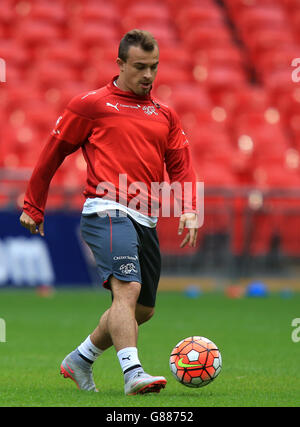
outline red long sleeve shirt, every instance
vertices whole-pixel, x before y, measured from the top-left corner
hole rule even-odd
[[[196,212],[196,187],[195,176],[191,163],[188,140],[182,130],[178,116],[172,109],[153,99],[150,94],[144,97],[120,90],[114,84],[115,77],[108,85],[100,89],[79,95],[72,99],[63,113],[58,119],[56,125],[44,147],[32,174],[24,199],[24,211],[38,224],[43,221],[44,214],[50,182],[57,169],[68,155],[81,148],[87,164],[87,178],[84,194],[86,198],[106,196],[100,189],[103,182],[112,184],[116,189],[116,196],[124,202],[124,194],[121,196],[119,185],[119,174],[126,174],[128,187],[137,182],[143,183],[148,190],[139,195],[142,204],[150,213],[151,207],[151,183],[161,183],[164,179],[164,162],[171,182],[178,182],[183,186],[186,181],[192,183],[192,194],[188,195],[191,200],[185,203],[184,212]],[[127,204],[135,195],[126,192]]]

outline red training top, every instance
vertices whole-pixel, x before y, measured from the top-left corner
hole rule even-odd
[[[149,214],[151,207],[151,182],[161,183],[164,179],[164,161],[171,182],[177,182],[183,185],[186,181],[192,183],[192,197],[184,206],[183,212],[196,212],[196,191],[195,174],[192,167],[188,140],[182,130],[177,114],[170,108],[153,99],[150,94],[144,97],[120,90],[114,84],[115,78],[103,88],[76,96],[72,99],[63,113],[59,118],[40,156],[32,174],[26,193],[24,203],[24,211],[38,224],[42,222],[50,183],[53,175],[66,157],[81,147],[87,166],[87,179],[84,193],[85,197],[103,197],[104,193],[98,185],[104,182],[108,182],[115,186],[118,203],[127,203],[136,195],[126,191],[127,200],[122,199],[119,184],[119,174],[127,174],[127,189],[132,183],[142,182],[149,192],[140,192],[141,205],[146,206]]]

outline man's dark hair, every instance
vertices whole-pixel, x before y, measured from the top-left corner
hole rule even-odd
[[[126,62],[128,58],[128,52],[130,47],[133,46],[141,47],[144,51],[151,52],[158,44],[152,34],[147,31],[136,29],[134,29],[125,34],[121,40],[119,47],[118,54],[119,58]]]

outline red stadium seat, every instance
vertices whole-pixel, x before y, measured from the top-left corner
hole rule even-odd
[[[45,60],[62,63],[67,66],[76,68],[81,67],[86,64],[87,58],[87,52],[71,39],[65,39],[58,42],[52,43],[46,46],[41,47],[36,54],[36,61],[40,62]]]
[[[246,73],[243,69],[232,66],[221,66],[223,65],[206,67],[199,65],[194,68],[193,72],[195,80],[207,87],[211,90],[219,90],[224,88],[233,87],[243,87],[247,81],[247,77]]]
[[[189,140],[192,148],[197,148],[203,151],[203,152],[211,150],[215,151],[223,147],[226,149],[234,148],[229,133],[224,128],[220,128],[217,124],[215,126],[208,124],[209,125],[199,122],[197,127],[189,132]],[[197,161],[201,162],[201,158],[199,155]]]
[[[282,165],[277,166],[266,164],[259,167],[254,170],[254,177],[256,186],[260,188],[269,189],[278,189],[276,190],[285,189],[295,189],[300,188],[300,176],[297,170],[288,168]]]
[[[277,97],[274,96],[274,104],[276,104],[278,109],[280,112],[282,119],[287,130],[293,138],[293,131],[300,130],[300,120],[299,122],[300,114],[300,91],[296,84],[291,90],[287,90],[281,94]]]
[[[204,187],[204,221],[202,229],[202,232],[206,234],[215,234],[224,233],[225,235],[229,234],[229,230],[231,230],[232,225],[230,205],[226,196],[219,193],[219,195],[213,194],[215,193],[210,194],[208,187]]]
[[[188,5],[183,8],[179,8],[179,9],[175,16],[175,22],[178,28],[181,35],[184,36],[185,32],[191,28],[195,26],[202,26],[217,27],[225,25],[225,18],[223,13],[221,9],[217,7],[203,7],[200,3],[196,5]]]
[[[4,25],[3,26],[0,22],[0,35],[1,39],[6,39],[8,35],[6,33]]]
[[[113,77],[119,73],[119,69],[116,63],[109,61],[95,61],[90,62],[88,67],[84,68],[82,75],[84,82],[90,87],[94,89],[100,88],[110,82]]]
[[[300,228],[299,211],[300,207],[299,200],[300,176],[296,171],[292,172],[281,167],[277,168],[272,167],[272,171],[269,167],[265,172],[265,179],[257,184],[265,190],[270,190],[273,192],[267,192],[265,198],[265,209],[268,215],[265,214],[264,223],[259,223],[256,221],[254,228],[255,233],[252,244],[255,250],[261,249],[262,243],[270,243],[270,237],[275,234],[279,237],[280,250],[283,255],[294,256],[299,256],[300,248]],[[264,255],[268,252],[269,247],[264,247]],[[264,176],[261,172],[261,177]]]
[[[253,153],[254,158],[252,163],[253,167],[264,167],[265,164],[272,165],[276,167],[284,165],[286,158],[288,147],[280,144],[277,144],[275,140],[274,143],[258,144]]]
[[[33,70],[28,71],[28,78],[35,82],[39,82],[39,85],[44,88],[59,87],[63,84],[68,81],[75,81],[79,79],[80,75],[78,71],[72,67],[65,64],[59,61],[43,60],[45,61],[39,61],[33,69]]]
[[[190,83],[182,84],[178,83],[178,85],[173,89],[171,97],[172,103],[177,113],[180,115],[190,112],[202,111],[206,111],[212,108],[212,103],[206,90],[200,87],[199,85]]]
[[[7,126],[3,135],[8,145],[9,150],[4,154],[4,166],[14,168],[30,168],[34,167],[41,150],[42,145],[44,141],[35,125],[30,123],[24,123],[23,125],[17,126]]]
[[[32,83],[31,85],[28,81],[25,87],[24,81],[20,81],[18,85],[15,80],[13,85],[8,85],[8,84],[3,87],[3,91],[1,95],[1,99],[6,101],[5,102],[6,113],[9,114],[14,110],[16,110],[21,107],[25,104],[38,99],[42,99],[38,89],[37,82]]]
[[[118,46],[95,46],[89,49],[83,49],[87,57],[86,63],[87,62],[88,63],[96,60],[98,61],[102,61],[106,62],[108,61],[115,62],[117,57],[118,57]]]
[[[244,85],[243,87],[233,88],[228,88],[228,90],[220,92],[219,96],[217,96],[215,102],[224,107],[225,109],[230,111],[233,115],[237,114],[239,115],[250,112],[257,112],[264,113],[268,107],[272,106],[272,103],[268,93],[267,92],[264,87],[256,85]]]
[[[290,16],[290,21],[292,24],[292,30],[296,37],[298,45],[300,41],[300,15],[299,4],[298,9],[299,10],[295,10]]]
[[[4,76],[5,82],[0,82],[0,86],[1,85],[5,84],[7,88],[12,86],[15,85],[24,84],[24,80],[25,76],[24,74],[24,70],[22,66],[14,65],[15,64],[9,62],[5,62],[5,71]],[[1,75],[1,81],[3,77]]]
[[[238,186],[238,182],[236,177],[229,167],[225,165],[218,164],[216,168],[216,163],[212,161],[207,162],[199,163],[194,162],[194,165],[198,181],[204,182],[205,187],[215,187],[223,189],[229,189]]]
[[[67,18],[67,14],[65,9],[62,3],[57,2],[45,1],[41,1],[37,2],[31,2],[29,12],[27,16],[36,21],[43,22],[47,22],[51,24],[62,25],[66,24]]]
[[[98,25],[107,24],[118,26],[119,16],[119,12],[118,8],[113,2],[97,1],[90,2],[83,2],[80,6],[75,12],[75,16],[80,19],[85,23],[88,21],[93,21],[98,23]]]
[[[12,22],[15,17],[11,2],[10,0],[2,0],[0,4],[0,24],[2,23],[6,25],[8,25]]]
[[[300,227],[299,212],[300,208],[299,201],[299,194],[296,193],[293,198],[287,198],[285,202],[285,207],[286,208],[282,209],[282,199],[280,203],[282,213],[279,219],[280,219],[278,227],[278,233],[280,237],[281,245],[281,250],[283,254],[287,256],[298,257],[300,252]]]
[[[93,21],[89,22],[83,22],[80,26],[74,25],[70,28],[70,32],[69,37],[73,38],[73,40],[82,45],[82,47],[86,48],[94,46],[95,47],[106,47],[109,45],[118,45],[120,36],[119,30],[113,25],[109,24],[104,25],[104,24],[99,25]]]
[[[167,4],[170,11],[170,12],[174,18],[177,14],[180,9],[185,9],[186,7],[201,6],[201,8],[205,8],[209,9],[213,8],[214,10],[216,6],[214,1],[210,0],[201,0],[201,3],[197,0],[186,0],[184,3],[180,0],[164,0],[165,4]]]
[[[233,189],[238,187],[238,181],[228,166],[218,163],[214,160],[207,160],[209,161],[195,162],[194,165],[198,182],[204,183],[204,216],[203,233],[228,233],[232,226],[230,206],[228,195],[230,195]]]
[[[182,36],[185,43],[187,47],[192,51],[196,51],[200,49],[203,49],[215,47],[219,47],[227,46],[232,44],[232,40],[231,35],[229,31],[226,27],[218,27],[216,28],[212,27],[208,27],[202,28],[197,26],[192,28],[183,35]]]
[[[158,26],[163,26],[170,25],[170,16],[168,8],[161,2],[157,3],[137,3],[133,4],[126,10],[124,15],[122,19],[122,24],[124,31],[135,28],[144,28],[146,26],[154,24]]]
[[[250,11],[258,7],[274,7],[279,6],[281,2],[277,0],[253,0],[249,1],[245,0],[224,0],[224,2],[228,10],[230,15],[233,19],[238,21],[239,16],[243,12]]]
[[[118,13],[121,15],[119,16],[124,16],[129,7],[136,5],[136,0],[114,0],[114,3],[118,10]],[[153,0],[149,0],[149,2],[154,3],[158,3],[158,1]]]
[[[187,70],[192,68],[193,59],[190,53],[186,48],[185,45],[180,42],[173,44],[160,46],[159,51],[159,57],[160,63],[159,68],[161,64],[167,64],[170,66],[172,65],[177,68],[182,68]]]
[[[213,109],[207,109],[205,110],[197,110],[191,111],[181,115],[181,120],[183,128],[189,135],[192,131],[194,133],[199,127],[203,128],[207,128],[211,127],[213,129],[217,129],[218,131],[224,129],[224,122],[216,121],[213,114]]]
[[[16,142],[15,141],[15,133],[13,128],[9,122],[8,117],[1,117],[0,136],[1,141],[5,141],[5,144],[3,143],[0,144],[0,167],[9,167],[12,165],[5,163],[9,160],[9,156],[12,156],[12,163],[17,157],[11,154],[15,151]],[[13,164],[12,167],[18,167],[18,164]],[[6,121],[6,127],[4,125]]]
[[[293,36],[290,31],[287,30],[287,28],[282,29],[278,28],[267,28],[253,31],[250,35],[244,35],[244,40],[251,52],[253,60],[258,55],[260,55],[273,49],[284,49],[289,47],[295,41]]]
[[[288,13],[292,14],[296,11],[299,10],[300,4],[299,0],[282,0],[283,6],[284,4],[285,9]]]
[[[236,154],[236,149],[234,149],[230,142],[229,137],[224,134],[211,132],[199,132],[199,135],[196,140],[196,135],[192,133],[190,138],[191,142],[191,150],[194,162],[201,164],[204,162],[215,162],[215,167],[223,166],[227,167],[228,170],[232,170],[232,164]]]
[[[257,210],[249,214],[250,218],[248,216],[248,232],[249,234],[245,236],[245,240],[249,242],[245,249],[248,255],[255,256],[265,256],[271,251],[272,237],[279,232],[278,231],[276,221],[276,216],[267,210]]]
[[[281,68],[272,70],[268,73],[266,72],[263,77],[263,82],[266,88],[272,93],[275,98],[279,99],[280,96],[290,90],[292,90],[295,85],[292,79],[292,75],[293,67],[287,67],[285,68]]]
[[[175,29],[172,25],[166,24],[165,25],[161,24],[157,24],[155,22],[151,23],[148,23],[143,25],[143,30],[149,31],[149,32],[153,34],[154,37],[157,41],[160,47],[166,47],[171,46],[171,47],[177,44],[178,42],[177,33]],[[129,31],[132,28],[128,28]]]
[[[251,33],[255,30],[257,30],[269,28],[273,29],[274,28],[285,29],[289,26],[288,20],[284,11],[280,6],[281,5],[275,6],[273,5],[268,7],[260,6],[245,10],[240,13],[238,19],[238,26],[240,30],[243,34],[248,32]]]
[[[167,85],[171,87],[175,87],[179,84],[191,82],[192,78],[192,74],[188,71],[180,68],[177,69],[165,63],[166,64],[160,64],[159,67],[154,84],[154,87],[157,88],[161,85]]]
[[[82,93],[96,88],[92,83],[88,84],[83,80],[79,82],[69,81],[65,82],[65,84],[57,88],[51,88],[43,92],[43,100],[48,104],[53,105],[53,108],[59,113],[63,111],[66,107],[70,100],[74,97]]]
[[[293,142],[296,148],[299,149],[300,147],[300,123],[299,125],[300,114],[293,114],[291,118],[290,116],[289,131],[290,131]]]
[[[220,48],[218,47],[207,48],[196,51],[192,54],[192,57],[194,65],[201,65],[214,67],[217,66],[227,66],[240,68],[245,66],[246,62],[246,58],[244,56],[242,51],[237,46],[233,45],[227,45]]]
[[[268,109],[259,111],[251,110],[237,115],[234,122],[235,127],[240,131],[253,132],[261,130],[263,131],[267,130],[271,136],[278,135],[278,137],[282,135],[282,130],[280,127],[280,116],[276,108],[274,108],[271,110]]]
[[[47,105],[44,101],[40,100],[32,100],[30,103],[24,104],[22,110],[25,116],[25,122],[33,128],[34,128],[39,132],[44,132],[48,134],[52,129],[57,119],[57,112],[53,109],[51,105]]]
[[[256,63],[257,69],[261,74],[266,76],[276,70],[281,69],[286,69],[291,67],[292,60],[298,57],[299,53],[299,48],[298,50],[296,44],[292,44],[289,48],[280,49],[280,48],[271,50],[263,53],[261,56],[257,56],[257,61]]]
[[[287,143],[287,138],[283,128],[277,114],[276,110],[274,110],[274,120],[267,119],[270,116],[263,111],[261,112],[247,112],[243,114],[238,115],[234,120],[233,125],[233,132],[237,141],[241,135],[249,135],[252,139],[254,144],[254,148],[260,144],[272,144],[275,142],[278,144],[285,146]],[[272,114],[269,115],[272,117]]]
[[[31,92],[29,91],[26,97],[26,91],[23,93],[15,91],[9,91],[9,103],[7,109],[7,113],[8,121],[13,129],[17,130],[21,128],[30,127],[38,132],[43,131],[49,132],[55,122],[57,117],[57,113],[50,104],[49,106],[39,93]],[[30,89],[33,90],[32,86]]]
[[[10,37],[6,39],[1,39],[0,50],[0,58],[5,59],[6,63],[14,66],[21,67],[27,67],[32,59],[30,53],[26,48],[22,42],[18,42]]]
[[[58,40],[61,38],[62,34],[61,30],[57,26],[50,23],[37,20],[30,19],[26,19],[13,28],[13,35],[15,39],[19,42],[24,42],[26,46],[33,47],[53,43],[54,40]]]

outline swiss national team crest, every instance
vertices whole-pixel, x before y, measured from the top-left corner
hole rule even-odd
[[[122,273],[128,275],[126,274],[136,273],[138,272],[136,268],[134,263],[129,263],[125,264],[122,264],[119,269]]]
[[[145,106],[144,105],[143,110],[146,113],[144,114],[151,115],[153,114],[158,115],[154,106]]]

